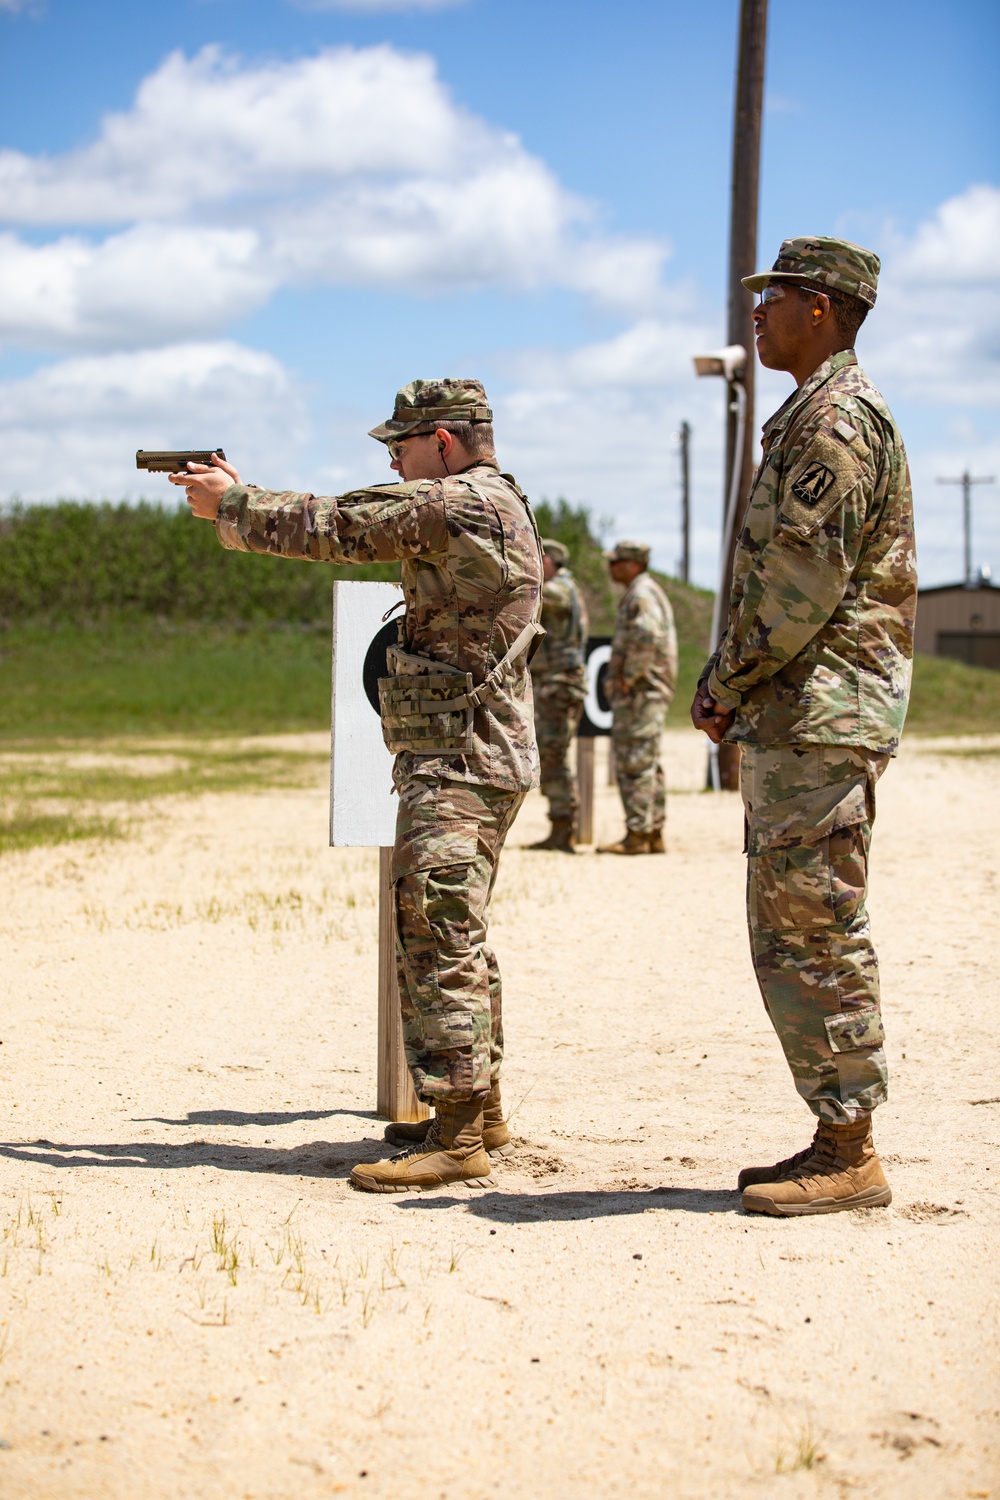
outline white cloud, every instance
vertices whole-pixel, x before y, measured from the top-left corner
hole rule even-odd
[[[0,0],[0,13],[37,15],[41,13],[44,8],[44,0]]]
[[[0,235],[0,340],[39,346],[83,345],[90,348],[135,346],[193,335],[242,315],[263,301],[275,283],[258,253],[259,243],[254,231],[140,225],[95,245],[75,236],[40,246],[29,245],[9,234]]]
[[[915,233],[886,256],[881,275],[878,302],[862,330],[858,344],[874,377],[906,398],[928,403],[979,407],[1000,405],[1000,189],[978,184],[945,202]]]
[[[166,501],[176,498],[162,477],[137,472],[134,462],[135,449],[224,446],[244,464],[244,477],[272,483],[283,479],[307,436],[309,426],[302,394],[280,363],[270,355],[229,342],[183,344],[154,351],[75,358],[44,367],[25,379],[0,382],[0,495],[20,494],[23,498],[160,496]],[[254,473],[262,465],[268,473]]]
[[[0,151],[0,217],[12,227],[95,226],[87,240],[76,233],[41,244],[6,235],[0,248],[0,338],[47,347],[129,345],[197,330],[212,332],[265,301],[279,285],[349,284],[438,293],[452,289],[566,287],[630,313],[657,306],[666,243],[647,237],[610,237],[595,228],[593,207],[565,191],[543,162],[526,152],[518,140],[457,106],[436,76],[433,59],[380,46],[360,51],[344,48],[289,62],[247,69],[211,47],[190,58],[175,52],[141,84],[131,111],[106,116],[98,139],[82,149],[52,158]]]

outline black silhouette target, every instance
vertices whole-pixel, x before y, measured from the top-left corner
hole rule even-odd
[[[379,711],[378,678],[388,676],[387,659],[387,650],[398,643],[397,621],[393,620],[383,625],[370,642],[363,664],[363,686],[366,698],[377,715]]]
[[[588,637],[586,649],[587,675],[587,697],[584,703],[577,732],[578,736],[584,738],[602,737],[610,734],[610,721],[611,707],[607,695],[606,686],[612,636],[601,635]],[[595,722],[591,716],[592,712],[599,712],[600,722]]]

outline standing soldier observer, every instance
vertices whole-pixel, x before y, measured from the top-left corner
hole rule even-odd
[[[568,549],[557,540],[542,538],[544,577],[541,621],[545,634],[531,662],[535,725],[539,755],[542,792],[549,802],[550,833],[529,848],[573,853],[579,804],[576,778],[570,762],[571,749],[586,694],[586,650],[588,623],[586,606],[568,565]]]
[[[386,445],[402,483],[375,486],[332,499],[244,485],[234,467],[219,460],[170,477],[185,489],[194,515],[214,521],[220,543],[227,548],[345,564],[401,560],[405,613],[399,623],[399,646],[389,650],[389,677],[380,682],[383,732],[395,755],[394,780],[399,799],[392,867],[397,965],[405,1051],[416,1094],[435,1109],[432,1121],[387,1127],[387,1138],[405,1148],[392,1158],[355,1167],[350,1178],[358,1189],[392,1192],[489,1178],[489,1151],[503,1151],[509,1141],[500,1101],[499,1072],[503,1051],[500,973],[486,938],[489,902],[504,841],[528,789],[538,782],[527,650],[538,634],[542,578],[540,544],[530,506],[512,477],[500,474],[494,453],[492,414],[478,380],[415,381],[398,392],[392,417],[369,434]]]
[[[622,841],[599,848],[598,852],[625,855],[665,852],[666,784],[661,761],[661,738],[666,712],[675,691],[677,672],[677,642],[672,608],[666,595],[648,572],[650,548],[639,542],[621,541],[606,555],[612,580],[626,589],[618,607],[605,690],[612,709],[612,741],[617,781],[625,813],[626,831]]]
[[[738,1177],[745,1209],[777,1215],[811,1214],[887,1204],[892,1197],[872,1142],[871,1114],[888,1093],[877,962],[866,912],[869,850],[878,779],[898,745],[908,701],[917,584],[910,485],[903,443],[886,403],[860,370],[853,348],[858,329],[875,301],[880,260],[872,252],[833,238],[807,237],[784,241],[773,269],[745,278],[743,285],[762,296],[753,314],[758,355],[764,367],[791,372],[798,387],[763,427],[763,448],[736,554],[727,630],[705,670],[692,706],[692,721],[716,742],[724,738],[742,744],[741,787],[747,821],[748,923],[756,978],[800,1095],[818,1119],[812,1146],[773,1166],[744,1169]]]

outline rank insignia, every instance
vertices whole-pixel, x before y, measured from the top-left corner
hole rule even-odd
[[[816,460],[810,463],[792,486],[793,493],[805,504],[815,505],[836,478],[834,472],[820,461]]]

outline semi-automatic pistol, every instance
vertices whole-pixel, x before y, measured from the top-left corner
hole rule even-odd
[[[210,466],[213,453],[219,458],[225,461],[225,453],[220,447],[215,450],[170,451],[137,450],[136,463],[137,469],[153,472],[180,472],[186,469],[189,462]]]

